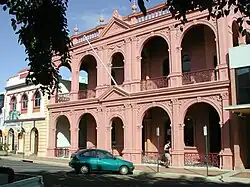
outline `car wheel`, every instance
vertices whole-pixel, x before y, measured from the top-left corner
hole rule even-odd
[[[87,165],[83,165],[82,167],[81,165],[80,172],[82,174],[88,174],[89,172],[89,167]]]
[[[121,166],[119,170],[119,173],[122,175],[127,175],[129,172],[129,170],[127,166]]]

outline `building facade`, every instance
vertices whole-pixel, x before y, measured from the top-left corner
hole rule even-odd
[[[72,71],[72,78],[69,93],[59,93],[53,98],[48,106],[50,119],[49,124],[49,137],[48,156],[66,156],[80,148],[88,148],[95,147],[108,150],[136,163],[155,163],[159,154],[163,155],[163,147],[169,139],[173,150],[171,154],[173,166],[200,165],[205,164],[205,138],[203,134],[203,127],[207,126],[208,130],[209,152],[210,165],[225,169],[234,169],[235,158],[231,139],[230,122],[230,111],[224,110],[223,107],[230,105],[230,81],[228,63],[228,49],[233,46],[232,33],[232,23],[238,16],[234,15],[216,20],[207,18],[208,13],[196,11],[188,13],[188,23],[184,25],[177,25],[180,21],[173,19],[168,10],[162,11],[163,5],[159,5],[148,10],[148,14],[145,18],[140,12],[135,11],[136,6],[133,6],[133,14],[126,16],[121,16],[116,9],[107,24],[103,24],[103,18],[100,19],[100,25],[93,29],[79,34],[77,27],[72,38],[73,44],[71,56],[73,61],[67,66]],[[79,75],[80,71],[88,72],[88,85],[83,90],[79,82]],[[54,61],[60,69],[59,58],[55,57]],[[92,46],[87,43],[85,36],[89,40]],[[159,138],[155,130],[159,128]]]
[[[28,69],[24,69],[16,75],[12,77],[7,80],[6,88],[5,109],[5,119],[3,127],[6,137],[6,141],[9,146],[9,151],[16,154],[34,155],[41,156],[46,156],[47,142],[47,133],[48,126],[47,128],[48,121],[46,117],[47,113],[47,99],[40,91],[38,86],[32,85],[28,85],[25,83],[25,79],[28,73]]]
[[[229,63],[231,82],[231,90],[232,100],[231,105],[224,107],[224,109],[232,112],[232,127],[233,135],[232,139],[234,140],[234,145],[235,165],[235,169],[250,168],[250,139],[249,135],[250,131],[250,63],[248,55],[250,48],[249,42],[250,36],[246,36],[248,37],[245,43],[234,42],[234,47],[229,49]],[[234,26],[236,31],[238,28],[236,23]]]

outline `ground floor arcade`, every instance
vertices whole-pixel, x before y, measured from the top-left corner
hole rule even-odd
[[[114,154],[137,163],[155,163],[159,155],[162,156],[164,152],[163,148],[167,140],[171,141],[172,150],[171,154],[172,160],[172,165],[176,166],[193,165],[201,165],[205,164],[205,138],[203,135],[203,127],[206,125],[208,129],[208,138],[209,164],[220,168],[229,169],[233,169],[233,157],[230,144],[229,112],[222,109],[223,103],[228,104],[228,97],[220,95],[215,96],[175,99],[168,99],[160,101],[156,101],[139,103],[129,103],[106,106],[91,107],[88,109],[71,110],[56,112],[52,112],[50,116],[49,139],[48,156],[68,157],[70,153],[82,148],[99,148],[109,150]],[[156,132],[157,127],[161,130],[158,138]]]
[[[3,130],[5,135],[6,136],[2,137],[4,143],[7,143],[8,147],[8,151],[14,154],[18,154],[30,156],[30,155],[45,156],[46,156],[47,140],[47,123],[44,117],[40,119],[34,120],[27,119],[29,120],[23,120],[25,121],[20,120],[13,122],[7,122],[2,130],[2,132]]]

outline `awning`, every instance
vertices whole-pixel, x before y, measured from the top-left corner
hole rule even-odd
[[[224,107],[224,110],[227,110],[232,112],[246,114],[250,114],[250,104],[241,104],[239,105],[233,105]]]

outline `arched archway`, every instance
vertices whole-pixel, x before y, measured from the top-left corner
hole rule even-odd
[[[57,118],[56,127],[56,145],[55,156],[58,157],[68,157],[69,155],[69,149],[71,145],[70,125],[70,123],[67,117],[63,115]]]
[[[118,85],[122,85],[124,81],[124,57],[122,53],[121,52],[117,52],[112,55],[112,59],[111,63],[112,65],[111,70],[111,74],[112,76],[115,80]],[[114,85],[114,83],[111,79],[111,84]]]
[[[66,63],[67,64],[60,64],[57,68],[59,72],[59,92],[57,97],[56,102],[62,102],[69,101],[70,99],[70,95],[69,95],[71,91],[72,77],[72,72],[70,64]]]
[[[17,141],[17,147],[18,153],[24,154],[25,151],[24,146],[25,148],[25,144],[24,140],[25,138],[24,135],[25,137],[25,132],[24,128],[19,128],[21,129],[18,129],[17,139],[18,143]]]
[[[80,65],[79,74],[79,99],[94,98],[95,96],[95,89],[97,85],[97,61],[95,57],[93,55],[89,54],[82,58]]]
[[[194,165],[205,166],[206,159],[205,158],[206,149],[205,138],[203,130],[204,126],[207,126],[208,140],[209,164],[212,166],[219,167],[220,165],[219,160],[220,162],[219,155],[222,147],[221,144],[221,136],[220,117],[216,109],[211,105],[207,103],[202,102],[196,103],[190,106],[187,110],[184,120],[184,134],[185,156],[185,165]]]
[[[163,37],[159,36],[154,36],[150,38],[145,42],[141,52],[141,88],[143,90],[148,90],[166,87],[168,86],[168,76],[170,72],[169,53],[169,47],[167,42]]]
[[[162,157],[164,154],[164,145],[168,142],[166,141],[171,141],[171,125],[170,127],[171,122],[170,118],[168,114],[163,108],[159,107],[152,107],[147,110],[144,114],[144,115],[142,123],[143,128],[142,131],[142,142],[143,158],[142,162],[145,163],[156,163],[158,158],[158,153]],[[158,138],[156,133],[157,129],[158,127],[159,129],[159,146],[158,143]]]
[[[94,148],[98,147],[97,146],[97,129],[96,131],[97,124],[95,119],[93,115],[89,113],[85,113],[81,118],[79,124],[79,138],[78,143],[79,149]]]
[[[14,151],[15,147],[15,136],[14,131],[11,127],[8,132],[8,139],[9,149],[10,151]]]
[[[111,135],[112,153],[115,155],[122,156],[122,152],[124,148],[124,131],[123,127],[124,125],[122,119],[118,117],[114,117],[111,121]]]
[[[34,126],[30,132],[30,150],[32,154],[37,155],[39,150],[39,133],[37,128],[35,127]]]
[[[182,52],[181,50],[182,66],[183,79],[182,81],[184,85],[188,84],[192,84],[202,82],[206,82],[213,81],[217,80],[217,76],[215,70],[218,64],[217,57],[217,53],[216,42],[215,40],[216,36],[213,30],[209,26],[202,24],[198,24],[189,28],[186,32],[182,40],[181,44]]]

